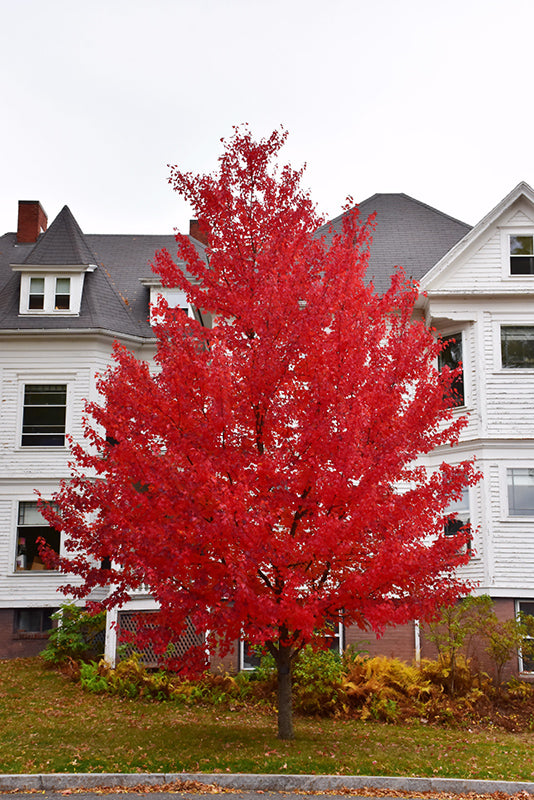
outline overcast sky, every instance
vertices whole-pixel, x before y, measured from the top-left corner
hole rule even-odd
[[[257,136],[265,135],[282,124],[290,133],[282,158],[296,166],[307,164],[305,181],[322,215],[336,217],[348,194],[360,201],[377,192],[403,192],[474,225],[522,179],[534,185],[534,100],[532,96],[534,0],[260,0],[0,0],[1,152],[0,233],[16,229],[17,200],[40,200],[51,221],[66,203],[86,233],[170,233],[176,226],[185,232],[191,212],[167,184],[169,163],[194,172],[214,170],[222,137],[230,136],[233,125],[247,122]]]

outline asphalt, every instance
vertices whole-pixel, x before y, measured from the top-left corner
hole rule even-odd
[[[479,794],[498,792],[509,794],[524,792],[534,795],[534,782],[518,782],[491,780],[465,780],[461,779],[405,777],[272,774],[183,773],[106,773],[0,774],[0,792],[26,791],[57,792],[73,790],[121,787],[128,789],[143,785],[149,793],[152,786],[155,790],[166,785],[188,781],[246,792],[269,792],[359,790],[367,787],[381,790],[419,793],[431,791],[461,794],[472,792]],[[184,786],[183,793],[187,795],[190,791]]]

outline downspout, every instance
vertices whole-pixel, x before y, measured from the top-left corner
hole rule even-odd
[[[414,634],[415,656],[415,662],[419,665],[421,661],[421,644],[420,627],[420,623],[417,618],[414,622]]]

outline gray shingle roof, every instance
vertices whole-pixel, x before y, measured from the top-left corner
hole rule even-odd
[[[69,209],[65,206],[45,233],[41,234],[36,244],[17,244],[15,233],[9,233],[0,237],[0,330],[72,330],[95,329],[112,331],[116,334],[152,338],[153,333],[148,323],[149,305],[149,290],[139,279],[153,277],[151,264],[157,251],[166,248],[172,255],[176,253],[175,236],[84,235]],[[85,274],[81,309],[79,316],[19,316],[20,273],[14,273],[10,266],[14,264],[42,268],[66,265],[96,265],[96,269]],[[203,245],[192,239],[201,254],[204,250]]]
[[[176,254],[175,236],[139,235],[84,235],[69,209],[65,206],[45,233],[41,234],[36,244],[17,244],[15,233],[8,233],[0,237],[0,330],[73,330],[90,329],[109,330],[118,334],[150,338],[154,335],[148,323],[149,290],[139,279],[152,277],[151,263],[157,250],[167,248],[172,255]],[[418,280],[452,247],[470,230],[469,226],[404,194],[376,194],[359,205],[362,221],[376,211],[377,217],[367,277],[373,280],[377,291],[385,290],[396,264],[403,266],[408,276]],[[14,273],[11,268],[13,264],[33,266],[98,265],[94,272],[86,272],[80,316],[18,316],[20,273]],[[328,239],[332,236],[329,225],[334,229],[341,228],[343,214],[317,231]],[[200,254],[204,252],[203,245],[192,239]]]
[[[376,226],[374,231],[367,274],[367,279],[372,280],[377,291],[385,291],[389,285],[389,280],[396,266],[402,266],[408,277],[418,280],[438,262],[442,256],[470,231],[470,226],[400,192],[399,194],[376,194],[359,204],[360,216],[363,223],[374,212],[376,212]],[[327,241],[331,238],[330,228],[339,231],[342,226],[343,214],[318,229],[318,235],[324,235]]]
[[[45,234],[39,237],[38,241],[22,263],[34,266],[65,265],[87,265],[96,263],[95,257],[91,250],[85,237],[67,205],[65,205],[48,229]]]

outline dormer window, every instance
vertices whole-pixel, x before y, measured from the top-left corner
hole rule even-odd
[[[32,277],[30,280],[29,296],[28,305],[28,309],[33,310],[44,310],[45,290],[45,279]]]
[[[49,311],[52,304],[53,310],[70,310],[70,291],[71,281],[70,277],[53,277],[51,276],[47,278],[41,277],[30,277],[28,300],[28,311]]]
[[[70,287],[71,281],[70,277],[65,277],[63,278],[56,278],[55,295],[55,310],[70,310]]]
[[[84,271],[73,272],[69,275],[40,271],[41,274],[32,274],[17,267],[11,267],[21,272],[19,315],[79,315],[84,281]]]
[[[186,316],[190,317],[194,317],[193,309],[191,305],[188,301],[186,293],[181,289],[174,287],[162,287],[158,278],[142,278],[141,283],[149,288],[150,292],[150,325],[155,325],[158,321],[155,312],[155,306],[161,297],[165,299],[170,309],[181,309]]]
[[[510,275],[534,275],[534,235],[521,235],[515,234],[510,236]]]

